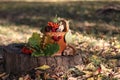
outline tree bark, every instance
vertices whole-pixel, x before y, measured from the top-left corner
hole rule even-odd
[[[70,68],[69,67],[83,64],[82,59],[80,55],[66,56],[53,56],[55,57],[51,56],[47,56],[33,57],[30,55],[26,55],[21,53],[21,45],[20,47],[17,43],[16,45],[12,44],[13,45],[9,45],[4,48],[5,51],[4,55],[5,61],[5,69],[7,73],[13,73],[15,74],[28,71],[36,67],[41,66],[45,64],[50,66],[50,67],[54,66],[55,67],[64,67],[66,69]]]
[[[5,71],[4,66],[4,60],[3,56],[4,52],[3,50],[3,46],[0,46],[0,73],[1,73]]]

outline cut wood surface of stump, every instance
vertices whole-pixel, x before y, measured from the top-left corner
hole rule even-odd
[[[45,64],[50,66],[50,67],[54,66],[55,67],[65,67],[63,68],[68,69],[69,67],[83,64],[82,61],[81,55],[65,56],[47,56],[33,57],[30,55],[26,55],[21,53],[21,46],[24,46],[21,44],[11,44],[13,45],[9,45],[4,48],[5,51],[4,55],[5,61],[5,69],[7,73],[15,73],[15,74],[28,71],[36,67],[41,66]]]

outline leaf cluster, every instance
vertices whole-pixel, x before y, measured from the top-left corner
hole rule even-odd
[[[35,57],[42,56],[51,56],[52,55],[59,50],[59,45],[56,43],[51,43],[45,44],[44,48],[43,45],[44,41],[44,37],[40,37],[40,34],[36,33],[33,33],[31,37],[30,37],[28,41],[28,45],[32,48],[33,51],[32,56],[37,56]]]

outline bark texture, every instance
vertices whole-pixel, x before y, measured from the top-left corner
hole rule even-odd
[[[22,54],[21,51],[21,46],[23,45],[13,44],[12,45],[6,46],[4,49],[5,53],[4,51],[5,66],[5,69],[7,73],[19,73],[23,72],[28,71],[34,68],[45,64],[50,66],[53,67],[51,66],[58,67],[64,67],[66,69],[72,66],[79,65],[83,64],[82,59],[80,55],[68,56],[55,56],[53,57],[47,56],[33,57],[29,55]]]

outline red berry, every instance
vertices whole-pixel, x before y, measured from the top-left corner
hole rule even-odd
[[[55,41],[59,41],[59,38],[56,36],[52,36],[52,39]]]
[[[57,39],[56,37],[55,41],[59,41],[58,37]]]
[[[31,50],[29,50],[29,52],[31,55],[33,51]]]
[[[63,36],[58,36],[58,39],[61,39],[62,37]]]
[[[52,30],[52,32],[55,32],[56,31],[53,27]]]
[[[32,50],[27,49],[29,48],[23,47],[22,50],[23,53],[26,54],[31,54],[32,52]]]
[[[26,48],[24,46],[22,49],[23,54],[25,52]]]
[[[98,67],[97,71],[98,69],[98,73],[101,73],[102,70],[101,67]]]

